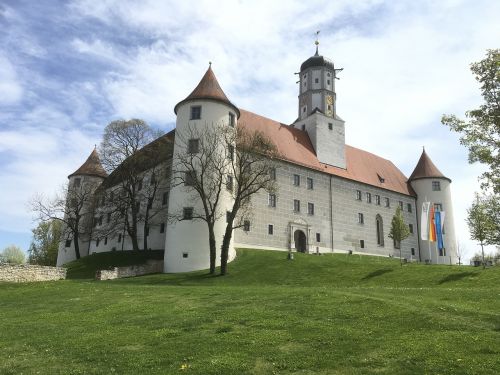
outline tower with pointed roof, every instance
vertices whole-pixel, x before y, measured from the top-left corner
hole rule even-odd
[[[340,69],[336,69],[333,62],[324,56],[319,55],[318,42],[316,40],[316,53],[301,64],[299,76],[298,118],[294,124],[295,127],[307,132],[320,162],[340,168],[346,168],[345,147],[345,122],[337,115],[337,104],[335,88],[335,80]]]
[[[218,127],[225,126],[236,129],[240,111],[227,97],[218,83],[210,64],[209,68],[195,89],[184,99],[175,106],[174,111],[177,115],[176,124],[176,138],[182,141],[175,141],[172,165],[179,165],[179,154],[196,153],[198,146],[193,146],[194,150],[188,150],[189,145],[198,145],[205,132],[217,131]],[[167,225],[164,264],[164,272],[184,272],[209,268],[209,249],[207,224],[201,220],[193,220],[192,215],[204,211],[199,199],[193,199],[193,194],[190,188],[175,184],[171,186],[169,197],[169,213],[183,218]],[[217,241],[219,244],[225,232],[226,222],[226,212],[232,209],[233,200],[230,193],[224,189],[221,193],[219,213],[214,230]],[[235,252],[231,241],[229,248],[229,261],[235,257]],[[220,263],[220,247],[216,258],[218,266]],[[227,145],[234,150],[236,145]],[[184,173],[181,171],[174,171],[171,173]],[[177,179],[173,175],[172,182]],[[227,152],[224,149],[218,152]]]
[[[81,235],[78,241],[80,256],[84,256],[88,255],[90,237],[84,227],[91,225],[91,219],[93,211],[93,194],[96,189],[108,175],[102,165],[95,147],[85,162],[74,172],[68,176],[68,183],[67,204],[73,204],[72,200],[77,201],[74,203],[82,205],[81,213],[87,222],[82,223]],[[74,236],[67,230],[63,230],[64,237],[60,243],[57,261],[57,265],[59,266],[76,259]]]
[[[450,186],[452,181],[442,173],[434,164],[424,149],[417,164],[408,181],[417,195],[417,216],[419,225],[421,225],[422,205],[425,202],[431,202],[436,210],[445,212],[443,227],[443,233],[444,251],[437,250],[435,242],[430,242],[419,237],[421,260],[428,260],[435,264],[456,264],[456,241],[454,223],[453,209]],[[419,228],[419,232],[425,231],[425,228]]]

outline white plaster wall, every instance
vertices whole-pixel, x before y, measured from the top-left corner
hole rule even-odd
[[[417,203],[417,212],[419,228],[419,233],[421,229],[420,227],[422,208],[422,203],[428,201],[435,203],[441,203],[443,211],[445,211],[444,230],[443,239],[446,252],[446,256],[438,256],[437,246],[437,242],[431,242],[421,239],[419,235],[420,245],[422,257],[422,261],[429,258],[429,252],[433,264],[456,264],[458,260],[456,256],[456,240],[454,219],[451,192],[451,188],[449,180],[441,178],[425,178],[412,181],[411,184],[418,196]],[[432,191],[432,181],[440,181],[441,191]]]
[[[205,269],[209,269],[209,249],[207,224],[203,221],[184,220],[168,224],[167,229],[165,247],[164,269],[166,273],[184,272]],[[229,112],[235,113],[232,108],[222,103],[209,101],[190,101],[178,107],[176,127],[176,134],[186,134],[187,126],[193,126],[199,129],[216,124],[228,124],[228,116]],[[169,198],[169,213],[182,212],[183,207],[193,207],[200,210],[201,204],[192,190],[184,186],[171,186]],[[224,190],[220,205],[221,217],[216,223],[214,228],[216,240],[217,256],[217,265],[220,265],[220,248],[226,227],[225,212],[233,207],[230,195]],[[202,105],[201,120],[190,120],[190,108],[195,105]],[[174,148],[174,166],[178,154],[186,152],[185,146],[176,141]],[[229,249],[229,260],[234,259],[235,253],[232,240]],[[187,252],[187,258],[182,257]]]

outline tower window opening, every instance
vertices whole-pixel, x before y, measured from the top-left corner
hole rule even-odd
[[[192,220],[193,218],[193,207],[184,207],[183,210],[183,220]]]
[[[413,204],[409,203],[407,205],[407,210],[410,214],[412,211],[412,205]]]
[[[229,175],[227,177],[226,186],[227,190],[232,192],[233,190],[233,176]]]
[[[190,119],[192,120],[196,120],[201,119],[201,106],[191,106],[190,111]]]
[[[362,200],[362,194],[360,190],[356,190],[356,200]]]
[[[121,232],[118,236],[117,242],[120,243],[122,240],[122,236]]]
[[[269,224],[268,227],[268,233],[269,235],[273,235],[274,233],[274,228],[273,224]]]
[[[300,212],[300,200],[295,199],[294,202],[294,208],[293,206],[294,212],[298,212],[296,213]]]
[[[81,183],[81,178],[75,178],[74,183],[74,187],[76,188],[80,187]]]
[[[296,174],[294,174],[293,177],[293,185],[296,186],[300,186],[300,175]]]
[[[319,79],[317,78],[315,78],[315,83],[319,83]]]
[[[380,197],[379,195],[375,195],[375,201],[376,205],[380,205]]]
[[[316,233],[316,242],[321,242],[321,237],[320,233]]]
[[[432,181],[432,190],[435,191],[439,191],[441,190],[440,185],[440,181]]]
[[[332,123],[328,123],[328,128],[329,130],[333,130],[333,124]]]
[[[413,234],[414,232],[413,228],[413,224],[409,224],[408,226],[410,234]]]
[[[164,233],[165,231],[165,223],[161,223],[160,228],[160,233]]]
[[[327,80],[327,84],[330,85],[330,80]]]
[[[309,190],[313,190],[314,184],[313,179],[309,177],[307,179],[307,189]]]
[[[195,154],[199,153],[199,139],[189,139],[188,142],[188,153],[191,154]]]
[[[363,213],[358,213],[358,223],[360,224],[364,224],[364,217]]]
[[[243,230],[246,232],[250,231],[250,221],[248,220],[246,220],[244,221]]]
[[[269,208],[270,207],[276,207],[276,195],[274,194],[269,194],[268,201]]]
[[[308,214],[310,215],[314,215],[314,204],[312,203],[308,203]]]
[[[364,248],[365,246],[364,240],[360,240],[360,248]]]
[[[72,240],[71,239],[67,239],[65,242],[65,247],[70,247],[71,245]]]
[[[187,186],[194,186],[196,179],[196,173],[193,171],[186,171],[185,174],[184,181],[184,185]]]
[[[235,125],[235,115],[233,113],[229,112],[229,125],[232,127],[236,126]]]

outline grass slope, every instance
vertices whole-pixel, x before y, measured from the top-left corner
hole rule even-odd
[[[310,256],[297,253],[295,261],[287,261],[281,252],[243,250],[238,252],[238,259],[229,265],[230,274],[225,277],[208,277],[205,272],[171,275],[156,275],[102,282],[83,280],[26,284],[0,284],[0,374],[38,373],[59,374],[179,374],[439,374],[497,374],[500,367],[500,282],[500,268],[483,270],[466,267],[408,265],[401,267],[395,259],[340,255]]]

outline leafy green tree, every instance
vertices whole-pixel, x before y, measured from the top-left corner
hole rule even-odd
[[[453,115],[443,115],[442,120],[443,124],[450,127],[450,129],[461,134],[460,142],[469,148],[469,163],[479,162],[488,166],[488,169],[481,177],[483,181],[482,188],[491,187],[496,194],[500,194],[500,72],[500,49],[487,50],[486,58],[478,62],[471,64],[471,70],[480,84],[484,103],[477,109],[471,110],[466,112],[466,120],[460,119]]]
[[[405,223],[401,208],[398,206],[395,214],[392,219],[390,232],[388,233],[389,238],[393,239],[395,243],[399,245],[400,255],[400,263],[402,266],[402,251],[401,242],[408,237],[410,233],[409,228]]]
[[[28,251],[29,256],[28,259],[30,264],[35,264],[49,266],[55,266],[57,262],[58,247],[62,232],[62,222],[58,220],[52,220],[45,222],[40,222],[36,228],[32,229],[33,238]]]
[[[483,268],[485,268],[485,263],[484,246],[493,243],[491,242],[496,237],[494,232],[498,230],[498,223],[495,223],[495,220],[491,213],[491,205],[489,202],[490,197],[480,195],[476,193],[476,198],[471,207],[467,210],[468,216],[466,220],[469,228],[471,239],[478,241],[481,247],[482,260]]]
[[[4,249],[0,255],[0,259],[5,262],[13,264],[23,264],[25,261],[25,255],[23,251],[22,251],[20,247],[14,245],[10,245],[5,248]]]

